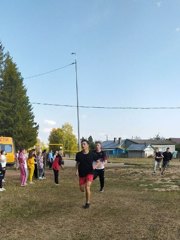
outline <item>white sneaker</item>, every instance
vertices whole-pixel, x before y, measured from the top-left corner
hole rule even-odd
[[[2,179],[2,182],[5,183],[5,181],[6,180]]]
[[[3,191],[7,191],[5,190],[7,189],[3,188],[2,187]]]
[[[0,192],[5,191],[7,189],[3,188],[0,188]]]
[[[39,176],[39,180],[42,180],[44,178],[40,177]]]

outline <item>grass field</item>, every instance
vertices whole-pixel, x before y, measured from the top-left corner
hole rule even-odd
[[[98,239],[111,240],[138,240],[142,239],[155,240],[169,240],[180,239],[180,161],[174,160],[165,175],[162,178],[159,173],[152,175],[152,160],[136,160],[128,161],[118,161],[125,164],[121,166],[109,164],[106,170],[106,186],[104,194],[99,192],[99,183],[97,179],[92,186],[92,199],[90,209],[83,209],[84,199],[84,194],[79,191],[77,177],[76,179],[74,168],[69,167],[61,172],[61,179],[59,187],[53,184],[53,175],[51,170],[46,170],[46,175],[47,179],[42,181],[35,181],[35,185],[29,185],[24,188],[20,187],[19,175],[19,171],[8,169],[6,179],[6,192],[0,192],[0,223],[1,229],[0,233],[1,239],[11,240],[14,239],[30,240],[31,239],[44,240],[48,239],[53,240],[57,239],[66,240],[93,240]]]

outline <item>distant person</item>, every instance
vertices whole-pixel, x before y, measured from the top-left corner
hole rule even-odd
[[[16,170],[20,169],[19,168],[19,162],[18,158],[19,154],[19,150],[18,150],[15,155],[16,166]]]
[[[65,168],[63,167],[64,163],[64,162],[60,153],[60,151],[57,155],[56,153],[56,156],[53,162],[52,167],[54,174],[54,178],[55,184],[59,185],[59,171],[61,168]]]
[[[3,175],[3,171],[1,163],[0,164],[0,192],[7,190],[3,187],[3,181],[2,183]]]
[[[37,154],[35,149],[33,149],[34,155],[33,153],[34,157],[34,162],[35,166],[34,171],[34,176],[37,180],[39,176],[38,169],[37,158]]]
[[[34,183],[33,180],[34,171],[35,167],[34,152],[32,149],[29,153],[27,162],[29,173],[29,183],[32,184]]]
[[[105,176],[104,178],[105,169],[105,165],[107,162],[107,156],[105,152],[103,151],[102,150],[101,142],[96,142],[96,147],[95,152],[97,156],[99,161],[100,161],[98,165],[94,171],[94,180],[98,177],[99,177],[100,185],[100,192],[103,192],[104,190],[104,182]]]
[[[24,149],[20,149],[18,160],[19,160],[20,173],[21,177],[21,186],[23,187],[27,185],[27,173],[28,175],[27,168],[27,158],[25,149],[23,148]]]
[[[43,178],[44,165],[43,160],[43,156],[41,150],[37,153],[37,156],[36,160],[37,158],[37,163],[38,175],[38,179],[42,180]]]
[[[162,176],[164,173],[164,172],[168,166],[169,164],[169,162],[172,158],[172,154],[169,150],[169,146],[163,154],[163,162],[161,174]]]
[[[94,175],[93,174],[93,167],[94,169],[97,167],[98,163],[98,159],[97,155],[93,152],[90,152],[89,149],[89,143],[87,140],[83,139],[81,143],[82,151],[81,151],[76,154],[76,175],[79,176],[79,181],[80,191],[84,192],[85,189],[85,191],[86,201],[84,206],[82,207],[86,209],[90,207],[90,200],[91,192],[90,190]],[[96,162],[97,160],[97,163],[93,165],[93,162]]]
[[[52,167],[53,159],[53,154],[52,149],[48,154],[48,159],[49,169],[53,168]]]
[[[158,167],[161,172],[161,167],[162,159],[164,158],[162,152],[159,151],[159,148],[156,148],[154,156],[155,158],[154,165],[154,169],[153,173],[155,174]]]
[[[3,174],[2,182],[5,182],[6,166],[7,161],[6,156],[6,152],[3,150],[1,150],[0,161],[0,162],[2,166],[2,170]]]
[[[42,153],[43,159],[43,171],[42,178],[45,179],[45,172],[46,168],[47,156],[47,152],[45,148]]]

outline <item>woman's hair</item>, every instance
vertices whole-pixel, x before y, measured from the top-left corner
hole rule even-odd
[[[30,150],[28,155],[28,159],[32,158],[34,156],[33,152],[35,151],[31,150]]]

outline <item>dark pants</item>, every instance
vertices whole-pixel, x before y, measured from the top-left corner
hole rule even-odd
[[[37,164],[35,164],[34,173],[34,177],[36,178],[40,177],[38,175],[38,171]]]
[[[0,175],[0,188],[2,188],[2,177]]]
[[[60,183],[59,182],[59,170],[54,170],[53,168],[54,174],[54,179],[56,184]]]
[[[3,178],[4,180],[5,178],[6,168],[2,168]]]
[[[53,168],[52,167],[52,163],[54,162],[49,161],[49,169]]]
[[[98,177],[99,177],[100,185],[100,189],[101,191],[104,187],[104,169],[95,169],[93,175],[94,173],[94,180]]]

